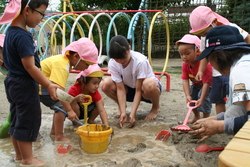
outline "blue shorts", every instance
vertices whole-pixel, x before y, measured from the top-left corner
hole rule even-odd
[[[224,100],[224,99],[229,93],[229,76],[216,76],[218,77],[213,77],[212,82],[212,86],[210,94],[210,99],[211,103],[223,104],[227,103]]]
[[[44,103],[43,104],[56,112],[59,112],[55,109],[53,109],[53,106],[56,106],[62,109],[63,109],[63,105],[61,104],[59,100],[54,101],[54,100],[51,99],[50,95],[40,95],[40,102]],[[66,115],[65,116],[66,118]]]
[[[127,102],[133,102],[134,100],[135,92],[135,88],[132,88],[127,86],[127,90],[126,99]],[[142,96],[141,101],[143,101],[147,103],[152,103],[150,100],[144,99]],[[162,86],[160,82],[158,82],[158,87],[159,85],[160,92],[162,92]]]
[[[209,114],[211,113],[212,104],[211,104],[209,96],[210,92],[211,87],[210,89],[209,87],[209,91],[203,103],[204,104],[196,109],[200,112],[201,112]],[[194,86],[196,85],[191,85],[190,89],[191,93],[192,100],[196,100],[200,99],[201,94],[202,92],[202,88],[200,87]]]
[[[38,83],[28,76],[16,76],[10,75],[5,78],[4,82],[7,98],[10,104],[11,120],[12,125],[9,130],[9,134],[11,134],[13,138],[20,141],[35,142],[37,138],[39,131],[41,123],[41,110],[39,97],[38,93],[39,89]]]

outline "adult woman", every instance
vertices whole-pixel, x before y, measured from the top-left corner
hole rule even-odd
[[[204,136],[199,142],[200,142],[213,135],[213,134],[220,133],[224,132],[230,134],[235,134],[244,124],[248,119],[248,114],[250,114],[250,75],[247,73],[250,69],[250,44],[245,43],[243,38],[240,34],[237,28],[230,26],[221,25],[213,28],[207,33],[206,40],[206,47],[202,54],[195,60],[200,60],[206,57],[211,64],[211,65],[223,75],[230,75],[229,84],[230,88],[229,93],[229,104],[234,104],[236,107],[236,109],[227,111],[227,116],[224,120],[224,112],[220,113],[215,117],[211,117],[204,119],[195,122],[193,127],[194,131],[189,132],[193,135],[198,136]]]

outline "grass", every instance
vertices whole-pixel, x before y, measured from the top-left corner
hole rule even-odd
[[[180,66],[176,66],[172,67],[172,66],[169,68],[167,68],[166,72],[170,74],[181,74],[182,72],[181,71],[181,67]],[[153,71],[156,72],[161,72],[163,69],[163,67],[153,67]]]

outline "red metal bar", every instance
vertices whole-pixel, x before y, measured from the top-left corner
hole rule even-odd
[[[65,12],[61,12],[57,13],[45,14],[48,15],[52,15],[63,14],[67,14],[74,13],[72,14],[87,13],[116,13],[120,12],[127,13],[144,12],[162,12],[162,10],[115,10],[113,11],[81,11]]]
[[[168,91],[169,93],[170,89],[170,74],[166,72],[164,72],[163,75],[166,76],[166,91]],[[108,69],[102,69],[100,70],[104,71],[104,75],[108,76],[112,75],[108,72]],[[71,71],[69,72],[71,73],[78,73],[81,71],[73,70]],[[155,75],[162,75],[162,72],[154,72]]]

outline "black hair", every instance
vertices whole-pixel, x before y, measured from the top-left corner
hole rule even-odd
[[[27,5],[33,10],[38,8],[42,5],[45,5],[47,8],[49,4],[49,0],[30,0],[29,4]],[[26,6],[29,0],[22,0],[21,9],[21,14],[23,10]]]
[[[189,45],[194,47],[194,49],[197,48],[199,48],[194,44],[189,43],[179,42],[177,46],[178,49],[179,47],[179,45]]]
[[[214,50],[210,55],[209,53],[208,57],[207,57],[209,61],[214,61],[218,65],[219,71],[224,71],[226,69],[230,69],[232,65],[244,55],[249,54],[250,54],[250,49],[246,49],[236,48],[238,49],[228,50]]]
[[[79,82],[77,83],[82,84],[88,84],[93,77],[88,77],[82,76],[76,80]],[[96,77],[99,78],[101,81],[102,79],[102,77]]]
[[[131,43],[130,39],[126,39],[125,37],[121,35],[116,35],[118,36],[115,36],[111,39],[110,44],[109,54],[110,58],[118,59],[122,59],[126,58],[126,54],[130,49],[130,41]]]

